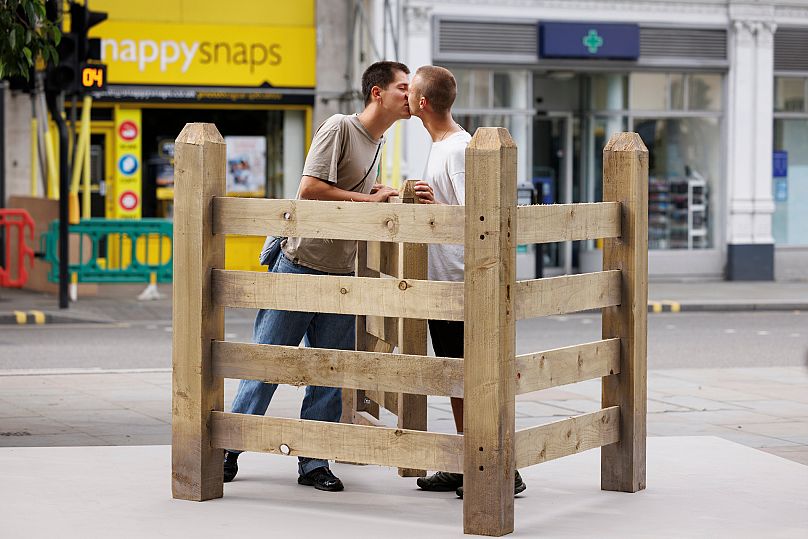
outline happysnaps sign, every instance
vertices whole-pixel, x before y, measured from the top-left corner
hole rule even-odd
[[[107,21],[95,31],[102,40],[102,61],[108,65],[107,77],[110,84],[151,84],[255,87],[267,83],[274,87],[293,87],[310,88],[315,86],[315,29],[308,27],[218,26],[208,25],[163,24]]]

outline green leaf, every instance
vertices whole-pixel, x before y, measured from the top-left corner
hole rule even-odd
[[[56,25],[52,26],[52,34],[54,42],[55,45],[58,46],[61,40],[62,34],[60,30]]]
[[[16,47],[16,32],[12,30],[9,34],[9,39],[10,49],[13,51]]]
[[[29,66],[33,64],[31,48],[25,47],[23,49],[23,54],[24,54]]]

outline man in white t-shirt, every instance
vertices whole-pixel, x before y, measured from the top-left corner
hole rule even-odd
[[[451,72],[445,68],[434,66],[423,66],[418,69],[410,82],[409,91],[409,108],[412,115],[419,117],[433,140],[423,180],[415,183],[415,190],[422,203],[457,205],[465,205],[465,150],[472,137],[452,119],[451,108],[457,93],[456,81]],[[440,244],[429,244],[428,275],[430,280],[451,281],[464,281],[464,249],[462,245]],[[464,357],[464,322],[436,320],[429,320],[429,329],[436,356],[460,358]],[[463,475],[439,471],[434,474],[416,481],[421,489],[431,491],[455,491],[459,497],[463,496]],[[451,405],[458,434],[463,434],[463,399],[451,397]],[[526,487],[517,470],[515,474],[515,494],[522,492]]]

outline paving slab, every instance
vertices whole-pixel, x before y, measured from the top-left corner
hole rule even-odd
[[[275,537],[304,537],[355,538],[357,534],[389,538],[434,537],[462,537],[462,502],[451,493],[427,493],[417,490],[413,479],[399,478],[391,468],[334,464],[334,469],[347,485],[344,493],[327,493],[296,485],[296,462],[281,456],[249,453],[242,455],[238,480],[226,485],[224,498],[200,503],[176,500],[170,498],[170,449],[167,445],[69,448],[0,448],[0,460],[5,471],[0,497],[4,537],[47,538],[115,537],[120,538],[165,537],[219,538],[260,534]],[[650,438],[648,442],[648,489],[634,494],[600,491],[598,449],[521,470],[528,488],[515,502],[515,537],[679,538],[683,537],[804,539],[808,533],[808,467],[713,437]],[[86,462],[93,461],[94,474],[86,474]]]

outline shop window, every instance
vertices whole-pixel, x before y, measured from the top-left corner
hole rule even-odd
[[[650,249],[703,249],[712,247],[714,203],[719,170],[720,140],[719,118],[702,118],[634,118],[634,130],[639,133],[649,152],[649,209],[648,228]]]
[[[627,108],[628,83],[627,76],[620,74],[600,74],[589,76],[590,84],[590,106],[591,110],[608,111],[623,110]]]
[[[630,102],[632,110],[711,111],[722,111],[722,75],[715,73],[631,73],[630,78]]]
[[[668,107],[668,75],[665,73],[632,73],[630,76],[630,101],[631,109],[636,110],[666,110]]]
[[[685,98],[686,78],[684,74],[671,74],[669,82],[670,86],[670,110],[685,110],[686,107],[685,102]]]
[[[453,69],[452,72],[455,77],[457,88],[457,96],[454,104],[454,108],[470,108],[471,104],[470,98],[471,94],[471,73],[465,69]]]
[[[806,112],[806,88],[808,79],[796,77],[775,77],[775,112]]]
[[[688,110],[719,111],[722,109],[722,78],[720,74],[710,74],[692,73],[688,75]]]
[[[491,72],[487,70],[472,70],[471,75],[472,90],[471,93],[471,108],[481,108],[486,109],[491,107],[490,95],[491,93]]]
[[[774,149],[781,161],[775,172],[773,180],[773,196],[775,204],[775,211],[773,217],[773,233],[776,245],[808,245],[808,172],[808,118],[790,119],[776,118],[774,122]]]

